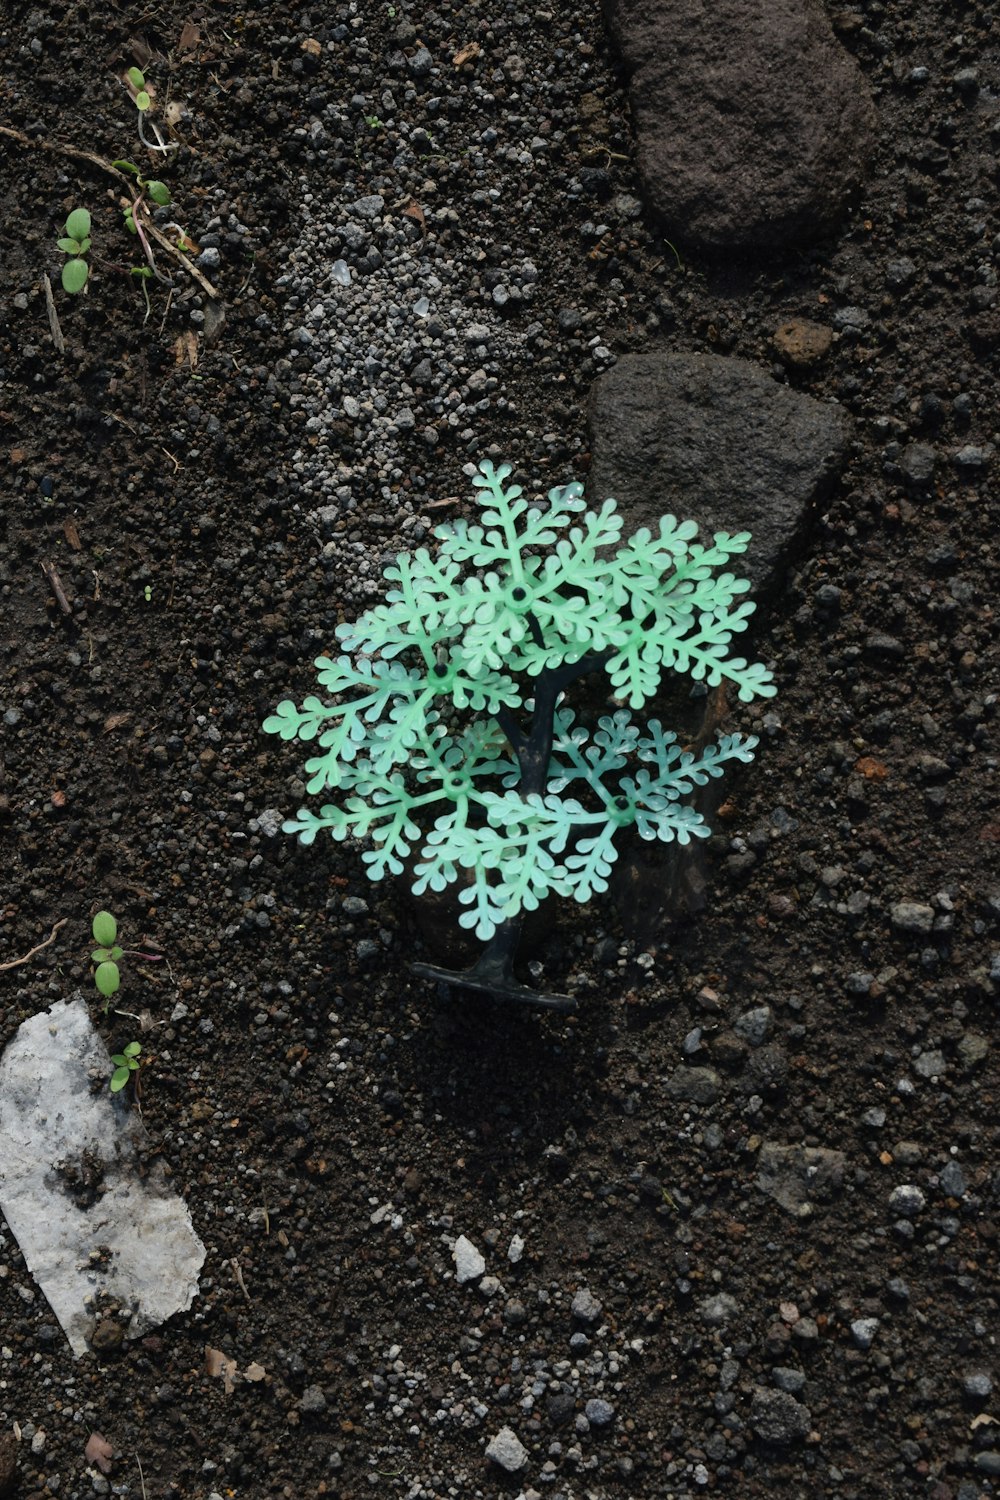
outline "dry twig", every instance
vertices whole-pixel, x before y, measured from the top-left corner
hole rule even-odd
[[[52,929],[48,938],[34,947],[22,957],[0,963],[0,971],[6,971],[22,965],[26,963],[39,952],[51,944],[59,930],[65,925],[68,919],[64,918],[56,922]]]
[[[43,560],[40,565],[42,570],[48,581],[55,597],[63,614],[67,616],[71,615],[72,609],[63,587],[60,577],[53,564],[47,560]]]
[[[59,320],[50,280],[48,274],[43,274],[42,281],[50,330],[55,348],[60,355],[65,355],[65,343]]]

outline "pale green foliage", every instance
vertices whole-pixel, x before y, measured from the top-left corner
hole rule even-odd
[[[106,911],[100,911],[93,917],[92,928],[93,939],[99,946],[92,952],[91,957],[96,966],[94,975],[96,987],[105,1000],[105,1012],[111,998],[120,987],[120,972],[117,961],[123,956],[123,949],[117,945],[117,922],[114,916]]]
[[[413,891],[440,890],[469,871],[460,921],[486,940],[502,920],[537,906],[551,892],[584,901],[607,888],[618,829],[634,825],[643,839],[685,843],[710,832],[701,816],[679,800],[734,760],[751,761],[755,738],[726,735],[697,756],[684,752],[655,719],[642,732],[624,708],[602,718],[592,738],[568,708],[558,708],[544,792],[519,792],[521,769],[508,732],[518,710],[531,711],[546,673],[563,681],[603,666],[617,698],[637,710],[656,692],[665,668],[714,686],[732,682],[742,701],[775,693],[766,668],[726,654],[733,635],[745,630],[754,605],[740,600],[750,585],[723,568],[747,547],[749,533],[717,533],[708,546],[695,542],[696,525],[663,516],[656,537],[643,528],[619,546],[622,522],[612,499],[589,511],[578,483],[550,490],[545,507],[530,507],[519,486],[505,484],[512,469],[483,462],[473,483],[480,493],[481,525],[461,521],[436,528],[440,548],[400,555],[385,569],[387,600],[336,632],[345,654],[316,661],[320,685],[334,701],[310,695],[300,708],[285,700],[264,723],[266,732],[317,743],[318,753],[306,762],[309,793],[338,790],[340,802],[302,810],[283,827],[308,845],[323,828],[337,838],[371,839],[363,858],[373,879],[403,872],[404,860],[419,846]],[[485,717],[463,724],[469,710]]]
[[[138,1071],[140,1067],[141,1044],[134,1041],[125,1046],[122,1053],[112,1055],[111,1059],[114,1069],[110,1081],[110,1089],[112,1093],[118,1092],[125,1087],[132,1073]]]
[[[89,264],[85,258],[91,246],[91,214],[86,208],[76,208],[70,212],[65,223],[65,234],[57,240],[57,246],[68,258],[62,267],[61,279],[64,290],[71,294],[77,294],[83,290],[89,275]]]

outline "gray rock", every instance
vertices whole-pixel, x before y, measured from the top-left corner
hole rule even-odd
[[[977,1401],[986,1400],[992,1395],[993,1385],[991,1377],[986,1372],[976,1372],[965,1375],[962,1382],[963,1392],[968,1398]]]
[[[598,1398],[592,1398],[585,1403],[584,1414],[592,1427],[602,1427],[610,1425],[615,1419],[615,1409],[608,1401]]]
[[[890,916],[893,927],[900,932],[913,935],[925,936],[932,932],[935,912],[931,906],[921,903],[909,901],[903,901],[891,905]]]
[[[758,1048],[751,1053],[739,1083],[740,1091],[745,1094],[762,1093],[780,1087],[786,1079],[789,1065],[787,1055],[777,1043],[768,1043]]]
[[[954,1160],[949,1160],[939,1174],[940,1187],[948,1197],[961,1198],[967,1190],[967,1186],[964,1174],[958,1162]]]
[[[804,1439],[811,1429],[811,1414],[808,1408],[787,1391],[758,1386],[754,1391],[748,1422],[762,1441],[779,1445],[784,1445]]]
[[[726,1293],[719,1293],[703,1300],[699,1305],[699,1312],[703,1321],[711,1326],[722,1326],[729,1323],[738,1316],[740,1309],[739,1303],[734,1297]]]
[[[317,1415],[326,1410],[327,1402],[323,1389],[318,1385],[313,1385],[306,1388],[299,1403],[299,1408],[302,1413],[308,1415]]]
[[[453,1257],[456,1269],[456,1279],[460,1284],[480,1278],[485,1270],[485,1259],[479,1250],[464,1235],[458,1237],[453,1248]]]
[[[941,1076],[947,1069],[947,1062],[942,1051],[935,1049],[931,1049],[920,1053],[913,1063],[914,1071],[921,1077],[928,1079]]]
[[[770,1034],[773,1023],[772,1011],[769,1006],[762,1006],[747,1011],[734,1022],[733,1030],[753,1047],[761,1045]]]
[[[380,195],[374,194],[361,197],[350,205],[349,211],[359,218],[372,220],[380,216],[385,206],[385,199]]]
[[[791,545],[831,489],[845,457],[850,423],[839,407],[823,403],[778,384],[757,367],[739,359],[701,354],[674,354],[655,350],[627,355],[593,384],[590,405],[592,463],[587,488],[592,503],[613,495],[625,519],[625,535],[645,525],[656,534],[662,513],[697,521],[703,533],[749,530],[754,540],[737,567],[757,588],[773,582]]]
[[[486,1456],[507,1472],[514,1473],[521,1469],[527,1461],[527,1451],[511,1428],[505,1426],[492,1438],[485,1450]]]
[[[815,1319],[808,1316],[802,1316],[792,1326],[791,1331],[792,1339],[803,1348],[810,1348],[818,1344],[820,1336],[819,1327]]]
[[[924,1208],[926,1200],[925,1195],[919,1187],[913,1184],[901,1184],[892,1190],[889,1196],[889,1207],[892,1212],[907,1219],[916,1217]]]
[[[851,1321],[851,1331],[856,1347],[865,1352],[871,1348],[880,1325],[880,1320],[876,1317],[867,1317]]]
[[[793,1395],[797,1395],[803,1390],[806,1378],[804,1372],[788,1367],[777,1367],[772,1370],[771,1378],[774,1384],[778,1389]]]
[[[861,331],[870,324],[870,317],[866,310],[858,306],[850,305],[836,310],[833,314],[832,320],[835,328],[842,332],[849,330]]]
[[[712,1068],[681,1065],[664,1082],[664,1091],[669,1097],[703,1105],[711,1104],[718,1098],[721,1086],[720,1075]]]
[[[928,490],[933,483],[936,459],[936,452],[933,446],[923,443],[915,442],[910,444],[904,449],[899,462],[907,486],[915,493]]]
[[[707,248],[771,248],[783,251],[825,234],[840,218],[849,194],[863,176],[877,116],[858,66],[837,41],[818,0],[711,0],[605,0],[609,24],[628,72],[639,167],[648,199],[672,239]]]
[[[834,1149],[818,1147],[787,1146],[764,1142],[758,1155],[758,1187],[790,1213],[799,1216],[814,1202],[829,1200],[840,1190],[846,1163],[845,1153]]]
[[[886,281],[890,288],[896,291],[903,289],[910,285],[916,277],[917,268],[914,262],[908,258],[904,257],[888,263],[886,267]]]
[[[989,1052],[989,1044],[986,1038],[976,1033],[966,1032],[958,1042],[957,1049],[963,1068],[970,1070],[983,1061]]]
[[[583,1322],[591,1324],[598,1320],[602,1311],[602,1304],[590,1291],[588,1287],[582,1287],[577,1290],[572,1300],[571,1309],[573,1316]]]

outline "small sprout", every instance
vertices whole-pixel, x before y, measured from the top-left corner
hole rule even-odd
[[[88,210],[78,207],[68,215],[65,225],[65,234],[57,240],[57,246],[69,257],[63,266],[61,276],[63,288],[67,293],[76,294],[82,291],[89,277],[89,264],[84,258],[91,246],[91,216]]]
[[[139,1060],[142,1048],[138,1042],[133,1041],[126,1046],[120,1054],[111,1055],[111,1061],[115,1066],[110,1082],[110,1089],[112,1093],[117,1093],[125,1087],[132,1073],[138,1071],[141,1065]]]
[[[118,928],[116,919],[108,911],[99,911],[92,920],[92,936],[97,945],[90,955],[95,966],[94,977],[97,990],[104,999],[104,1012],[107,1013],[111,999],[119,989],[121,980],[118,962],[126,953],[117,941]],[[160,956],[130,949],[127,956],[157,962]]]
[[[147,603],[150,603],[152,599],[152,585],[146,584],[143,591],[144,598]]]
[[[145,187],[151,199],[159,206],[167,206],[170,202],[170,194],[168,189],[165,184],[158,180],[150,180],[145,183]]]
[[[126,77],[133,99],[138,110],[142,112],[149,110],[151,103],[151,97],[146,87],[144,75],[141,70],[136,67],[130,67],[127,72]]]
[[[101,911],[93,918],[92,929],[93,938],[98,947],[91,953],[92,960],[97,966],[94,977],[96,987],[105,1000],[105,1014],[111,998],[117,991],[120,985],[120,973],[117,962],[124,952],[116,943],[117,921],[108,911]]]

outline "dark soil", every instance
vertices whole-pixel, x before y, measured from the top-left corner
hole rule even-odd
[[[0,961],[18,958],[67,918],[51,946],[2,976],[4,1043],[27,1016],[90,983],[90,916],[103,907],[170,962],[126,969],[121,1009],[151,1011],[140,1107],[209,1252],[197,1300],[158,1332],[75,1361],[8,1233],[0,1239],[0,1418],[22,1432],[14,1457],[21,1494],[92,1495],[83,1446],[94,1429],[114,1445],[113,1492],[167,1497],[611,1495],[976,1496],[1000,1490],[997,1426],[999,827],[997,764],[996,256],[1000,65],[990,6],[930,0],[829,9],[877,98],[881,131],[867,186],[838,236],[781,264],[678,262],[641,217],[592,239],[616,194],[637,194],[624,94],[596,14],[557,3],[544,13],[365,3],[335,16],[274,5],[189,7],[168,1],[146,8],[8,5],[1,38],[6,119],[3,153],[1,822],[4,862]],[[259,730],[277,700],[312,691],[311,665],[353,589],[351,553],[323,559],[290,460],[303,438],[279,282],[297,238],[303,177],[339,221],[339,181],[393,183],[399,136],[371,126],[320,158],[307,135],[318,95],[379,94],[402,15],[446,70],[434,85],[471,141],[527,110],[551,114],[563,133],[540,181],[525,171],[501,222],[484,216],[463,158],[435,162],[436,206],[456,210],[447,253],[500,264],[504,241],[535,231],[535,301],[505,316],[543,324],[549,352],[515,366],[480,429],[533,482],[585,477],[592,335],[618,354],[651,340],[747,358],[853,414],[856,440],[840,487],[757,629],[756,649],[777,671],[779,698],[732,715],[732,726],[763,736],[757,763],[729,785],[710,852],[708,909],[639,948],[611,899],[566,912],[538,954],[545,984],[581,998],[571,1021],[439,993],[407,969],[428,953],[404,890],[367,883],[356,848],[298,845],[273,829],[298,803],[301,754]],[[112,178],[59,146],[113,158],[141,151],[120,73],[135,62],[187,109],[168,165],[174,216],[193,239],[216,238],[225,324],[213,332],[209,298],[178,269],[172,296],[153,282],[148,323]],[[362,464],[352,527],[376,560],[408,542],[398,519],[467,489],[468,446],[445,424],[435,449],[416,433],[400,436],[395,521]],[[95,213],[95,270],[86,296],[62,294],[55,238],[78,203]],[[856,307],[826,356],[802,371],[775,364],[774,331],[795,316],[826,323]],[[764,1191],[792,1145],[813,1149],[796,1209]],[[267,1374],[232,1390],[205,1372],[206,1344]],[[464,1234],[483,1252],[491,1283],[457,1285],[451,1243]],[[519,1477],[487,1460],[485,1444],[508,1425],[529,1452]],[[41,283],[51,276],[66,354],[54,350]],[[568,298],[594,316],[583,338],[556,321]],[[419,126],[430,84],[417,79],[398,119]],[[92,1009],[113,1050],[133,1038],[134,1022],[104,1019]],[[909,931],[900,902],[931,908],[928,932]],[[428,174],[425,167],[380,192],[405,200]],[[937,470],[921,480],[910,447],[933,445]],[[560,192],[586,160],[593,198]],[[469,305],[494,306],[478,270],[467,279]],[[476,39],[483,54],[455,69],[451,55]],[[55,566],[69,613],[42,568]]]

